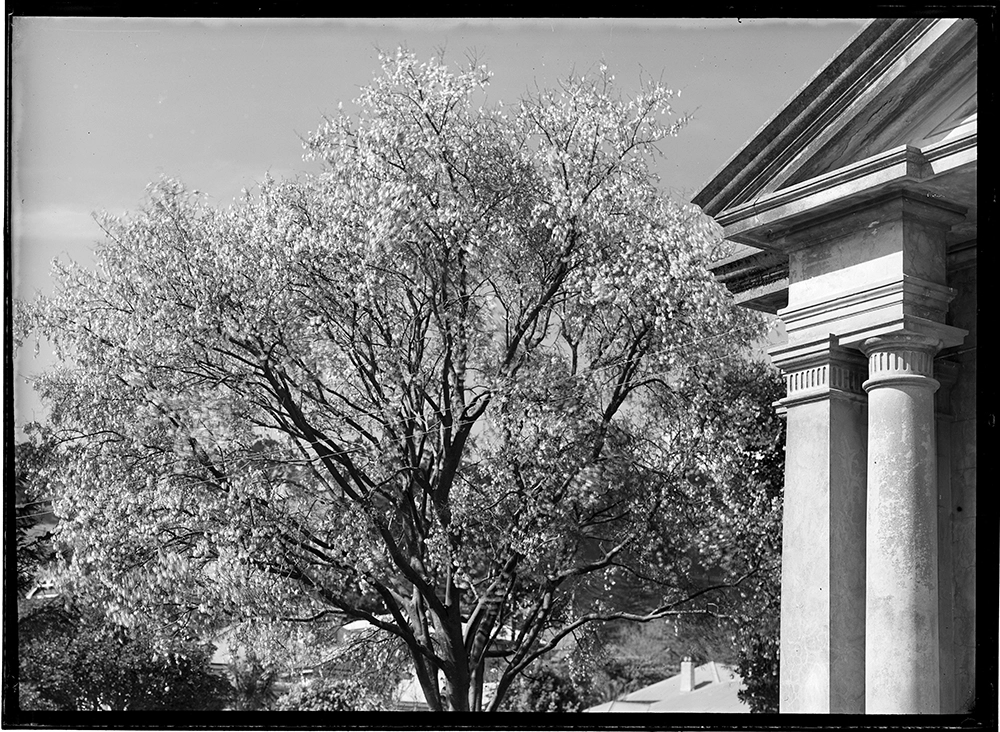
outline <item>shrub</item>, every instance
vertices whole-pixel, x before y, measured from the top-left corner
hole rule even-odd
[[[508,711],[539,712],[581,712],[585,706],[583,695],[564,670],[557,666],[546,664],[536,670],[527,672],[518,678],[504,703],[504,708]]]
[[[383,700],[359,682],[347,679],[326,679],[320,678],[305,684],[297,684],[286,694],[278,698],[273,709],[281,711],[383,711],[387,708]]]

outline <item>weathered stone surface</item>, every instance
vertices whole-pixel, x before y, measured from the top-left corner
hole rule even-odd
[[[953,713],[957,711],[955,696],[955,668],[953,602],[953,590],[954,584],[952,546],[953,505],[951,489],[951,431],[952,421],[949,402],[947,395],[954,383],[955,370],[947,363],[935,362],[935,373],[942,385],[937,394],[937,406],[938,522],[938,623],[940,666],[940,707],[942,713]]]
[[[976,420],[964,420],[956,425],[954,439],[958,444],[959,448],[952,463],[955,470],[962,471],[975,468],[977,455],[976,432]]]
[[[869,391],[866,638],[866,713],[936,713],[940,711],[940,653],[939,649],[936,427],[934,395],[939,383],[930,376],[936,343],[909,336],[893,336],[866,341],[870,376],[864,387]]]
[[[947,589],[953,615],[952,652],[954,659],[955,711],[966,711],[975,689],[976,632],[977,462],[977,365],[976,361],[978,337],[977,316],[978,297],[975,242],[964,244],[949,255],[948,283],[957,293],[949,312],[949,322],[970,332],[963,345],[946,357],[958,365],[958,375],[951,391],[951,410],[954,416],[951,432],[951,496],[953,585]]]
[[[864,362],[836,350],[814,354],[792,366],[793,358],[786,352],[788,395],[784,401],[788,423],[783,534],[780,709],[786,712],[862,713],[864,700],[864,626],[866,427],[865,404],[860,396]]]

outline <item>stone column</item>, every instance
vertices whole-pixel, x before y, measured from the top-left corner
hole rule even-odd
[[[934,356],[941,342],[931,337],[899,333],[867,339],[861,346],[869,361],[869,378],[863,385],[868,394],[868,451],[866,641],[866,713],[938,713],[940,709],[939,632],[938,604],[937,479],[936,423],[934,394],[940,384],[932,377]]]
[[[780,712],[785,713],[862,713],[864,709],[865,547],[866,407],[862,383],[865,371],[863,357],[856,351],[836,347],[829,338],[809,344],[800,344],[771,351],[776,363],[786,373],[787,395],[779,404],[786,410],[787,426],[782,565]]]
[[[955,294],[947,282],[946,258],[948,233],[964,216],[964,210],[921,192],[894,189],[876,197],[862,196],[808,217],[791,209],[784,229],[772,222],[767,242],[789,255],[788,306],[777,312],[786,326],[788,345],[770,351],[777,365],[789,375],[783,562],[780,711],[785,712],[851,713],[939,711],[938,628],[935,607],[937,580],[934,383],[929,366],[936,348],[960,345],[966,332],[946,324],[949,303]],[[833,386],[837,365],[861,359],[861,374],[867,373],[860,351],[870,358],[870,378],[858,392]],[[932,689],[924,684],[925,664],[937,680]],[[901,689],[918,690],[904,700]]]

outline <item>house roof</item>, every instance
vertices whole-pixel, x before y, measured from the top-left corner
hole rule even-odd
[[[681,674],[674,676],[623,696],[619,699],[589,708],[585,712],[682,712],[705,713],[749,713],[749,706],[739,700],[738,693],[742,685],[742,679],[731,666],[709,662],[694,668],[694,688],[690,691],[681,691]]]
[[[799,245],[794,233],[839,211],[864,205],[905,189],[908,195],[925,197],[966,217],[949,235],[949,243],[958,245],[976,238],[977,178],[978,36],[974,19],[924,18],[882,18],[871,21],[734,155],[692,200],[722,226],[725,238],[736,245],[733,254],[713,268],[718,278],[736,293],[738,301],[773,312],[787,301],[787,253]]]

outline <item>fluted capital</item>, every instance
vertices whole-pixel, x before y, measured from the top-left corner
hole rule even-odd
[[[775,363],[784,373],[786,384],[786,397],[778,403],[785,408],[793,405],[832,398],[865,399],[862,385],[866,374],[864,358],[856,350],[837,347],[830,337],[809,343],[780,346],[770,352]]]
[[[867,392],[880,387],[905,385],[918,386],[934,391],[938,389],[939,383],[934,377],[934,357],[942,345],[940,340],[932,337],[906,333],[899,333],[866,339],[861,345],[861,349],[868,359],[869,378],[864,382],[863,387]]]

